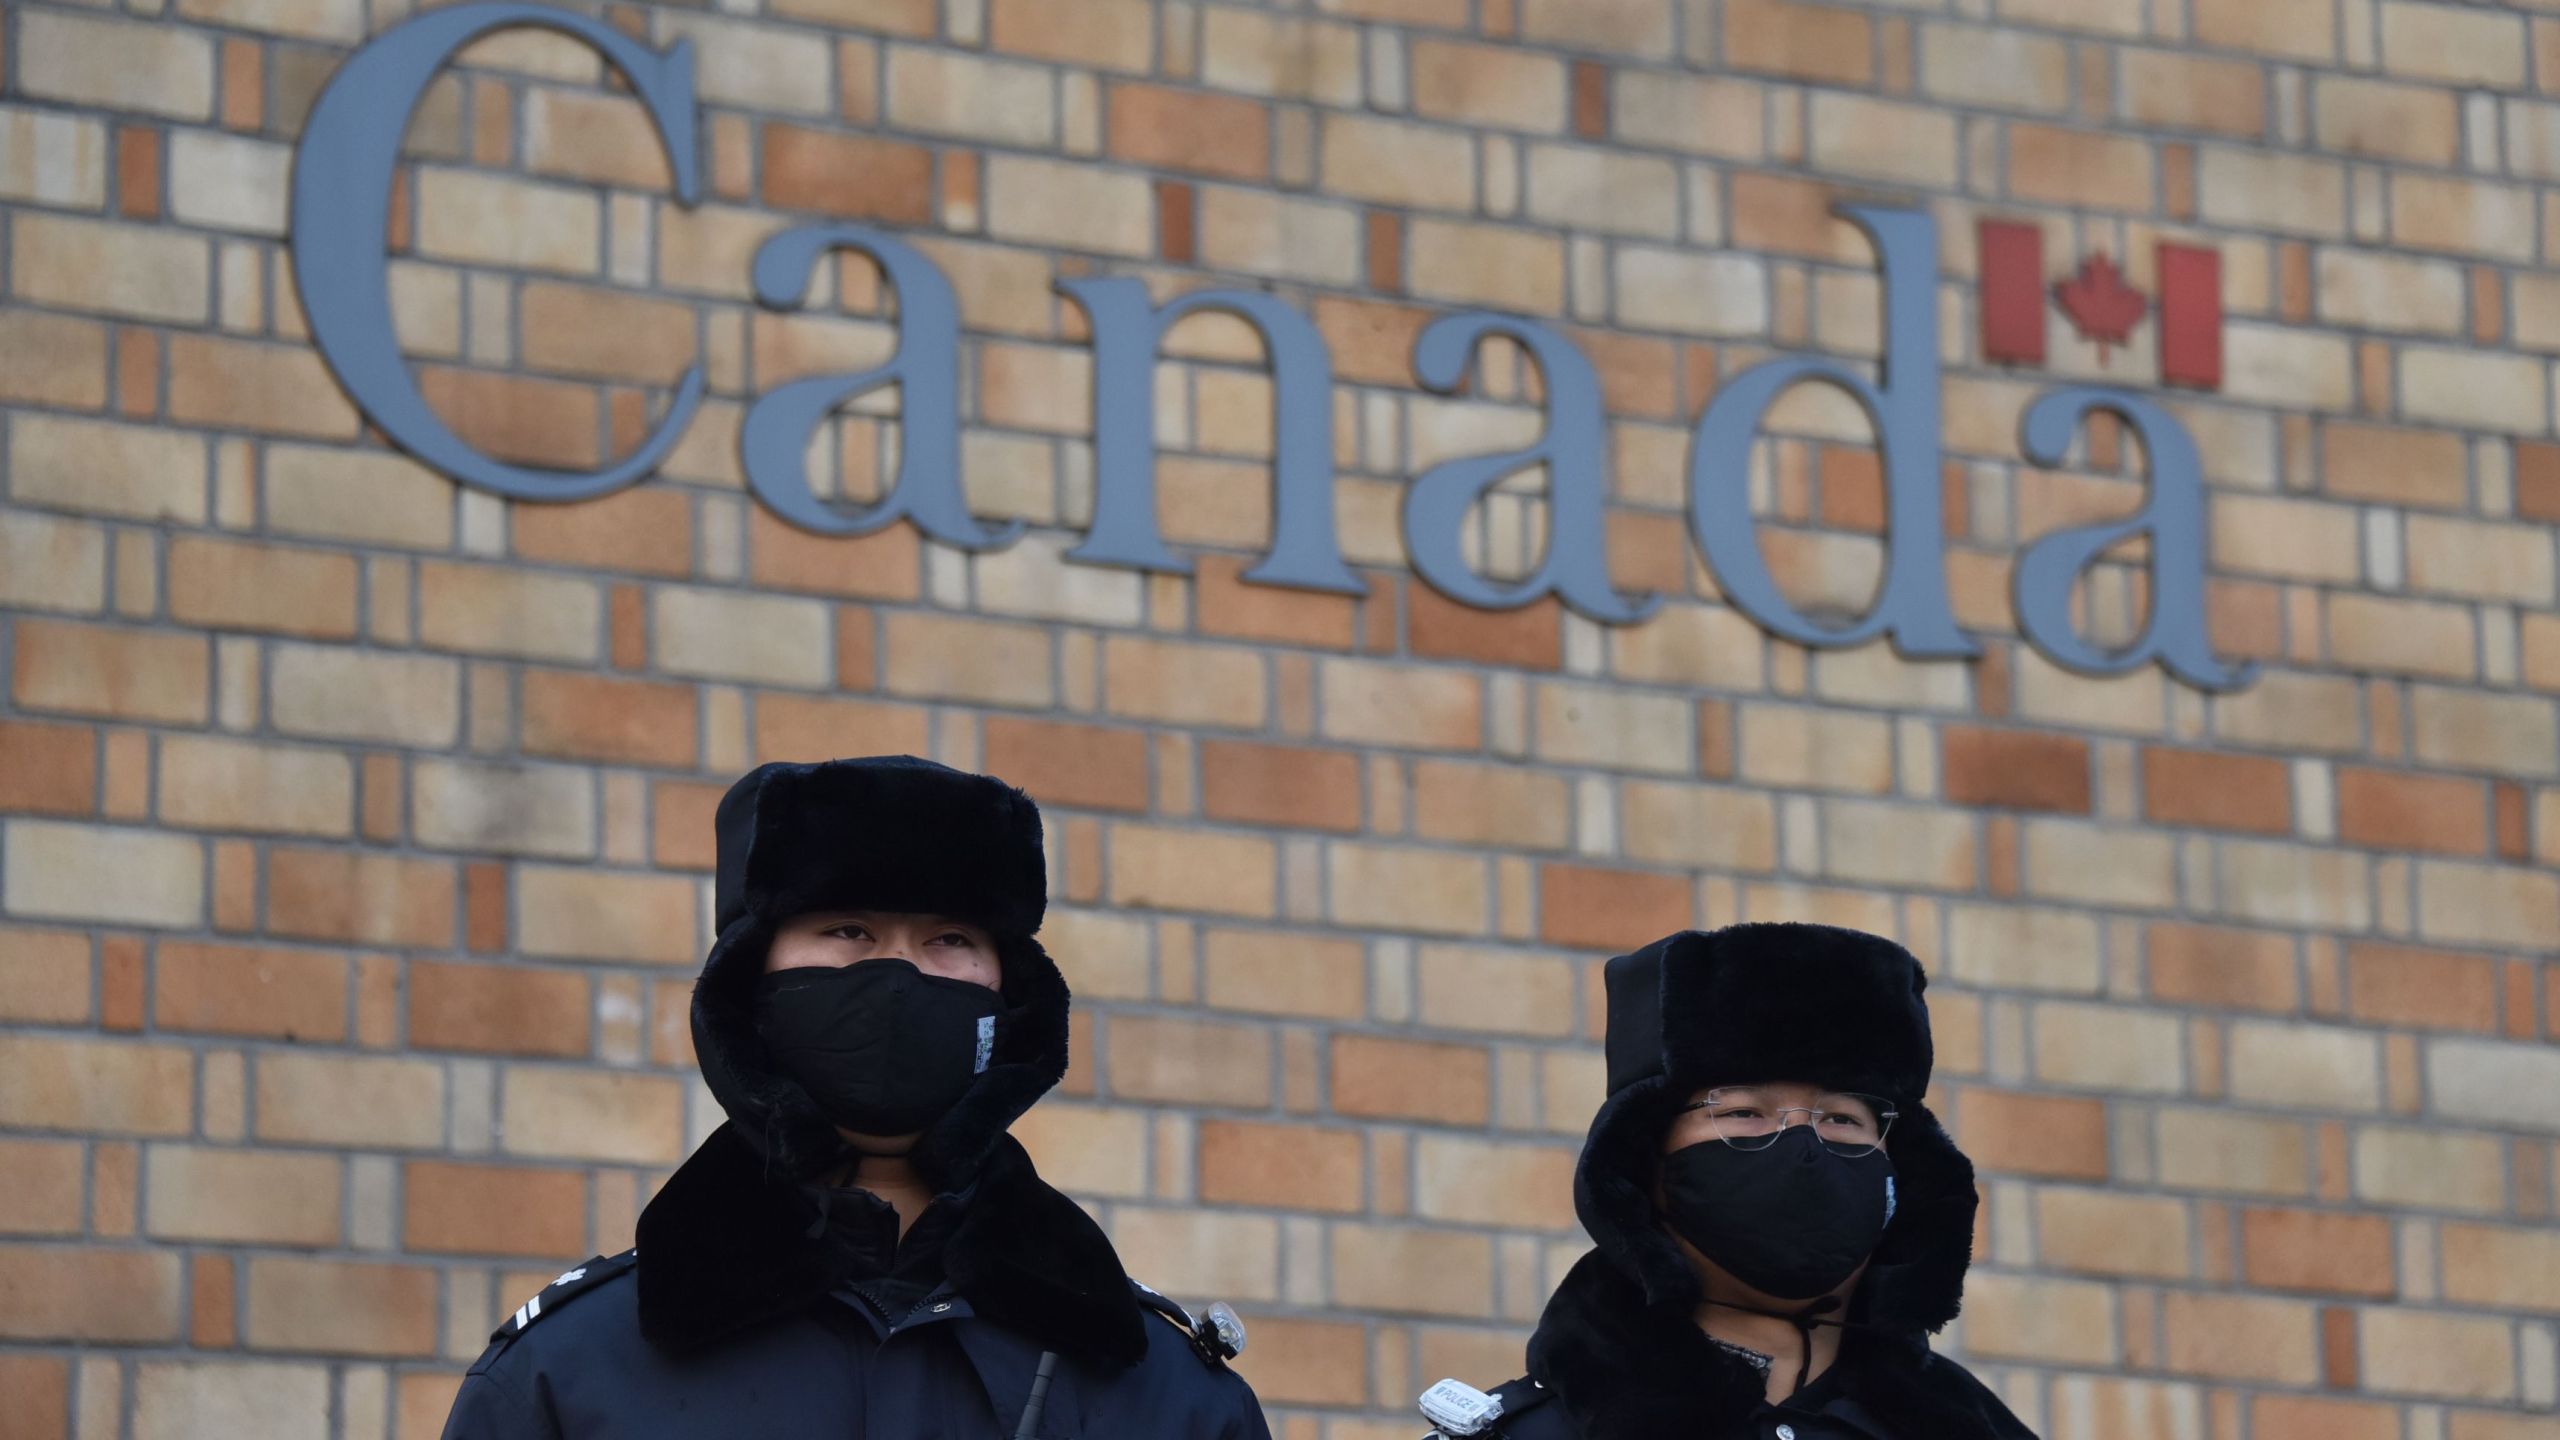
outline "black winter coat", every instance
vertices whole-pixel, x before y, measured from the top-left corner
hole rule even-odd
[[[902,1315],[886,1315],[828,1274],[799,1191],[764,1185],[754,1152],[724,1126],[681,1168],[643,1216],[637,1249],[578,1267],[503,1324],[466,1379],[444,1432],[445,1440],[795,1440],[1012,1440],[1044,1349],[1061,1355],[1035,1433],[1039,1440],[1104,1440],[1158,1436],[1202,1440],[1270,1440],[1251,1389],[1127,1278],[1101,1231],[1072,1203],[1039,1180],[1018,1144],[1001,1138],[979,1172],[968,1208],[943,1249],[944,1283]]]

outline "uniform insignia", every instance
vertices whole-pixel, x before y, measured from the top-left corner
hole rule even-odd
[[[1180,1330],[1195,1353],[1211,1368],[1220,1369],[1244,1351],[1247,1336],[1243,1322],[1225,1302],[1214,1302],[1205,1313],[1196,1317],[1178,1302],[1133,1279],[1130,1283],[1144,1307]]]
[[[517,1309],[491,1333],[491,1340],[501,1348],[545,1315],[590,1289],[630,1270],[636,1262],[636,1249],[611,1257],[598,1256],[564,1272]]]
[[[1422,1394],[1417,1403],[1423,1414],[1435,1427],[1426,1440],[1500,1440],[1505,1431],[1502,1423],[1539,1406],[1550,1397],[1540,1382],[1523,1376],[1485,1393],[1454,1379],[1444,1379]]]

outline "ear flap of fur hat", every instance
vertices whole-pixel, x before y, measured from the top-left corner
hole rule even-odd
[[[1958,1312],[1978,1199],[1971,1166],[1923,1102],[1933,1062],[1919,962],[1901,945],[1864,932],[1813,924],[1750,924],[1672,935],[1606,964],[1608,1097],[1593,1122],[1575,1177],[1576,1212],[1604,1257],[1643,1288],[1647,1303],[1685,1313],[1699,1299],[1696,1274],[1657,1221],[1651,1196],[1663,1138],[1682,1103],[1698,1089],[1724,1084],[1792,1080],[1886,1097],[1900,1113],[1887,1138],[1901,1203],[1859,1289],[1857,1319],[1901,1331],[1936,1330]]]
[[[912,1158],[926,1176],[947,1190],[965,1184],[996,1137],[1062,1078],[1068,1065],[1069,987],[1034,935],[1045,911],[1046,875],[1038,810],[1028,796],[1002,782],[907,756],[760,766],[732,786],[718,808],[717,937],[695,988],[691,1018],[698,1064],[741,1138],[766,1160],[771,1180],[803,1180],[824,1173],[844,1158],[844,1141],[804,1089],[780,1070],[754,1025],[753,993],[777,927],[792,916],[823,908],[929,912],[984,925],[994,933],[1002,972],[997,1052],[960,1101],[919,1138]]]

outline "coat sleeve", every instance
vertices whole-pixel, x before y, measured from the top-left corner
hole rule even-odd
[[[476,1367],[465,1378],[440,1440],[560,1440],[559,1430],[531,1401],[521,1395],[507,1380],[483,1367]]]
[[[1271,1434],[1257,1397],[1241,1376],[1230,1371],[1221,1373],[1220,1378],[1229,1403],[1229,1415],[1219,1434],[1220,1440],[1271,1440]]]

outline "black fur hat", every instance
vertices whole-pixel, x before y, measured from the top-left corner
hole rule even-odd
[[[871,909],[933,913],[985,926],[997,940],[1004,1002],[993,1061],[958,1104],[920,1138],[911,1156],[924,1175],[946,1190],[967,1182],[997,1136],[1063,1077],[1067,1065],[1069,990],[1059,970],[1034,938],[1045,911],[1047,881],[1039,809],[1025,793],[999,780],[908,756],[762,764],[732,785],[717,807],[716,937],[695,990],[691,1018],[697,1057],[706,1081],[742,1139],[763,1157],[770,1178],[800,1181],[823,1173],[844,1159],[842,1138],[801,1086],[780,1072],[752,1022],[752,991],[777,927],[795,915],[821,909]]]
[[[1902,945],[1864,932],[1815,924],[1762,923],[1675,934],[1607,962],[1607,1098],[1594,1121],[1576,1173],[1576,1211],[1604,1258],[1641,1287],[1647,1303],[1688,1312],[1700,1299],[1696,1274],[1656,1220],[1651,1196],[1662,1138],[1681,1105],[1700,1087],[1768,1080],[1799,1080],[1890,1098],[1898,1112],[1885,1147],[1896,1169],[1899,1205],[1855,1298],[1853,1316],[1872,1326],[1916,1333],[1940,1328],[1958,1312],[1977,1203],[1972,1167],[1922,1101],[1933,1063],[1921,965]]]
[[[1025,793],[993,777],[971,774],[910,755],[761,765],[733,783],[716,808],[716,927],[722,931],[752,908],[777,921],[816,909],[873,909],[933,913],[1025,937],[1038,931],[1045,909],[1047,883],[1038,807]]]

